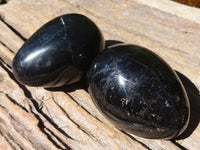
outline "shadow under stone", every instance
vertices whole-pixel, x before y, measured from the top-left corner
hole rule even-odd
[[[2,4],[6,4],[8,0],[0,0],[0,6]]]
[[[115,40],[106,40],[105,43],[105,48],[107,48],[111,46],[124,43],[124,42],[119,41]]]
[[[176,72],[183,84],[187,93],[190,105],[190,120],[188,126],[184,132],[182,134],[175,138],[175,140],[179,140],[184,139],[190,136],[197,127],[199,123],[200,119],[200,93],[197,87],[184,75],[177,71]]]
[[[79,89],[83,89],[87,91],[88,87],[87,82],[87,78],[85,74],[81,79],[80,81],[67,85],[66,85],[59,87],[45,88],[46,90],[51,91],[59,91],[68,92],[72,92]]]

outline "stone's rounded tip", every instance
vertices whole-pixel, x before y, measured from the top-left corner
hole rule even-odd
[[[24,84],[31,86],[56,87],[64,85],[73,83],[79,80],[86,71],[88,71],[90,65],[92,61],[97,54],[104,49],[104,39],[102,34],[98,27],[88,18],[80,14],[68,14],[56,18],[50,21],[44,25],[33,34],[24,44],[17,53],[14,58],[12,67],[14,75],[18,81]]]
[[[187,95],[183,86],[175,72],[171,69],[167,63],[158,56],[149,50],[138,46],[122,44],[108,48],[96,57],[91,66],[88,74],[89,88],[89,92],[95,104],[100,111],[117,126],[122,129],[138,136],[155,139],[170,139],[175,137],[183,132],[187,126],[189,119],[189,102]]]

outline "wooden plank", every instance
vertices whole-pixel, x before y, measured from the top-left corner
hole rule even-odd
[[[43,24],[49,20],[57,16],[68,13],[81,13],[89,17],[99,26],[107,40],[118,40],[129,43],[138,44],[151,49],[162,57],[175,69],[185,75],[200,89],[200,52],[199,50],[200,44],[198,40],[200,33],[200,24],[193,20],[187,20],[179,15],[172,13],[168,13],[162,9],[157,8],[139,1],[124,0],[120,1],[114,0],[109,1],[103,0],[96,1],[88,0],[57,0],[53,2],[50,0],[43,1],[17,0],[19,1],[10,0],[8,4],[0,6],[0,15],[3,21],[0,21],[0,56],[8,66],[1,62],[0,75],[1,83],[0,88],[2,101],[0,106],[5,107],[7,112],[11,106],[19,109],[13,109],[13,113],[30,113],[39,123],[30,125],[35,128],[43,129],[42,136],[49,143],[55,146],[50,148],[68,148],[68,146],[73,149],[160,149],[180,149],[182,145],[188,149],[200,149],[200,142],[199,138],[200,134],[200,127],[198,126],[191,136],[185,139],[174,142],[162,140],[153,140],[145,139],[124,133],[119,130],[99,113],[92,102],[88,93],[82,89],[76,89],[72,91],[65,90],[65,92],[48,91],[41,88],[35,88],[23,86],[16,82],[13,78],[10,68],[13,56],[23,43],[23,37],[27,38]],[[14,138],[19,137],[16,141],[8,138],[9,131],[1,135],[12,143],[12,147],[15,148],[24,140],[33,144],[27,145],[22,145],[23,149],[34,148],[38,144],[44,147],[44,143],[35,143],[36,141],[24,138],[24,135],[15,129],[13,132]],[[12,117],[1,111],[1,115],[4,120],[12,121]],[[39,130],[36,135],[31,135],[27,132],[26,136],[31,137],[34,139],[39,135]],[[5,124],[1,124],[0,131],[5,128]],[[27,124],[19,120],[22,126]],[[10,123],[11,128],[15,125]],[[40,122],[43,127],[39,127]],[[184,9],[192,9],[184,7]],[[9,105],[5,102],[8,101]],[[12,100],[8,98],[8,95]]]

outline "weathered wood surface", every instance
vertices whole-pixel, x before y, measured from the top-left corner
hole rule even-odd
[[[165,0],[161,0],[157,3],[153,0],[144,1],[136,0],[109,0],[100,0],[96,1],[92,0],[39,0],[35,1],[29,0],[10,0],[6,5],[0,5],[0,55],[1,59],[0,64],[0,149],[84,149],[111,149],[115,150],[120,149],[148,149],[159,150],[163,149],[170,150],[187,149],[200,150],[200,127],[199,123],[200,117],[200,97],[199,93],[200,87],[200,44],[199,40],[200,34],[200,10],[192,7],[188,7]],[[18,83],[14,78],[10,67],[14,55],[27,38],[31,36],[40,26],[57,16],[71,12],[81,13],[89,17],[99,26],[103,33],[106,40],[116,40],[139,45],[149,48],[154,51],[162,57],[177,71],[182,74],[187,78],[182,77],[190,98],[192,108],[190,125],[185,134],[178,140],[169,141],[163,140],[152,140],[140,138],[121,131],[118,129],[100,114],[93,104],[89,95],[80,85],[66,87],[56,91],[49,91],[42,88],[36,88],[24,86]],[[186,11],[186,16],[182,11]]]

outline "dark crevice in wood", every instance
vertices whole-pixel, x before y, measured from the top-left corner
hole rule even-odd
[[[66,93],[71,99],[85,111],[90,115],[102,123],[103,123],[101,120],[92,114],[85,108],[76,101],[73,97],[74,96],[69,95],[71,94]]]
[[[6,22],[3,17],[0,17],[0,20],[10,29],[18,36],[24,41],[26,41],[26,40],[25,36],[24,38],[23,35],[20,33],[13,27]]]
[[[128,133],[127,133],[124,131],[120,129],[119,130],[129,137],[135,141],[136,141],[146,148],[148,150],[153,150],[150,148],[146,145],[140,141],[138,140]]]
[[[49,140],[50,141],[54,144],[53,145],[59,149],[64,150],[56,141],[54,141],[52,137],[50,137],[52,136],[48,134],[45,130],[46,127],[44,126],[43,121],[40,117],[39,115],[35,114],[34,113],[35,117],[39,120],[38,126],[42,132],[46,135]]]
[[[4,67],[2,66],[6,67],[4,66],[5,64],[7,68],[8,66],[7,70],[8,68],[11,69],[12,69],[12,67],[4,61],[1,57],[0,55],[0,66]],[[3,64],[4,64],[4,65],[3,66]]]
[[[16,101],[7,94],[5,94],[8,99],[13,103],[21,108],[28,113],[30,111],[27,110],[16,102]]]
[[[99,140],[94,136],[79,126],[80,129],[94,141],[99,143],[103,148],[104,146],[104,144],[100,142],[102,141]]]
[[[4,94],[11,102],[21,108],[27,112],[29,111],[27,110],[16,102],[15,100],[6,93],[4,91],[0,91],[0,94]],[[0,65],[1,67],[1,62]],[[3,107],[2,105],[1,107]],[[6,109],[6,108],[5,107],[5,109]]]
[[[50,130],[47,128],[45,129],[48,130],[58,141],[64,145],[67,150],[73,150],[65,143],[57,136]]]
[[[1,44],[5,47],[11,52],[14,54],[14,50],[13,52],[6,44],[1,41],[0,40],[0,44]]]
[[[55,102],[59,108],[63,111],[69,120],[77,126],[77,128],[84,132],[85,134],[89,136],[92,140],[97,141],[99,140],[97,139],[92,135],[83,129],[79,124],[75,122],[63,108],[59,105],[57,103],[54,98],[53,96],[54,103]],[[99,144],[101,144],[100,142]]]
[[[0,108],[6,110],[6,108],[4,106],[0,105]],[[1,122],[1,121],[0,120],[0,122]]]
[[[0,136],[4,137],[4,138],[9,145],[10,146],[14,149],[15,147],[14,148],[11,142],[10,144],[10,142],[7,138],[3,133],[2,134],[0,129]]]
[[[173,143],[182,150],[189,150],[183,146],[175,141],[176,140],[171,140],[172,144]]]
[[[5,71],[7,72],[11,79],[15,81],[24,92],[24,95],[29,99],[31,99],[31,101],[38,113],[42,115],[50,124],[65,136],[68,138],[72,139],[73,141],[73,138],[66,133],[60,128],[59,128],[57,124],[55,124],[51,118],[44,113],[42,111],[38,106],[38,102],[34,99],[31,92],[23,85],[16,80],[11,71],[7,68],[0,62],[0,64]],[[40,117],[38,116],[40,115],[38,115],[33,112],[32,112],[39,121],[40,122],[39,125],[38,125],[41,131],[48,136],[50,136],[46,134],[43,127],[44,127],[44,126]],[[53,140],[50,142],[54,142]],[[57,144],[55,143],[54,143],[55,145]]]
[[[24,149],[18,144],[20,143],[16,143],[16,140],[12,138],[14,137],[12,135],[11,136],[9,132],[7,135],[10,140],[14,142],[9,144],[13,145],[11,146],[15,148],[14,149],[19,149],[20,148],[22,150]],[[15,147],[13,144],[13,143],[16,145]],[[17,148],[16,147],[17,145]]]
[[[13,117],[13,115],[8,113],[11,121],[12,123],[13,129],[19,134],[20,134],[21,137],[25,139],[27,140],[25,141],[28,141],[33,144],[30,146],[35,147],[33,145],[35,144],[33,143],[32,142],[29,138],[28,140],[26,136],[25,137],[23,132],[23,134],[21,134],[19,128],[18,130],[18,125],[21,126],[19,124],[21,123],[17,120],[16,119],[14,115]],[[20,148],[23,149],[24,150],[24,148]],[[25,132],[26,132],[26,131],[25,130]],[[21,147],[21,146],[20,145],[20,147]]]

